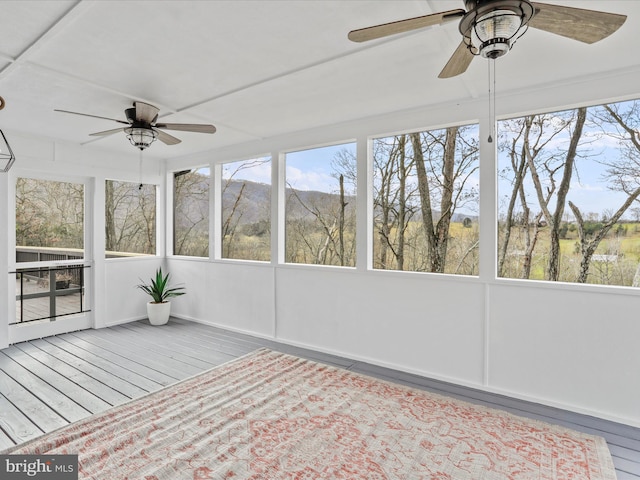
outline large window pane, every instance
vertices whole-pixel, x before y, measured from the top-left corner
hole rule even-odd
[[[81,184],[25,178],[18,178],[16,182],[16,262],[47,261],[55,261],[71,259],[82,259],[84,255],[84,186]]]
[[[355,267],[356,165],[356,143],[345,144],[289,153],[285,156],[286,166],[286,262],[314,264]]]
[[[478,167],[478,125],[468,125],[375,139],[373,143],[373,166],[374,238],[373,267],[379,269],[474,275],[478,275]]]
[[[191,170],[186,170],[174,173],[174,255],[180,255],[202,257],[209,257],[209,209],[210,187],[210,171],[208,167]]]
[[[271,163],[270,158],[257,158],[248,160],[228,163],[224,164],[222,170],[222,258],[264,261],[269,261],[271,256]]]
[[[640,280],[638,267],[640,236],[639,230],[640,212],[640,145],[637,134],[640,123],[640,101],[629,101],[609,105],[588,107],[552,113],[532,115],[499,122],[499,216],[498,275],[502,277],[611,285],[637,285]]]
[[[155,185],[110,180],[105,181],[105,254],[107,258],[141,255],[155,255],[156,251],[156,189]]]

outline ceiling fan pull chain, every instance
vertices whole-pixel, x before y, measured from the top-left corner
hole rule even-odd
[[[139,191],[141,191],[143,187],[142,176],[142,171],[143,151],[144,150],[140,149],[139,158]]]
[[[488,59],[488,90],[489,112],[489,135],[487,140],[489,144],[493,142],[493,137],[495,121],[495,59]]]
[[[491,126],[491,130],[495,137],[496,133],[496,121],[497,123],[496,117],[497,113],[496,112],[496,59],[491,60],[493,81],[493,113]]]

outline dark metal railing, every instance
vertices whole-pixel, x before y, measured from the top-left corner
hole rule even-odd
[[[16,274],[16,323],[24,323],[39,320],[49,319],[54,320],[58,317],[91,311],[85,309],[84,292],[84,272],[89,265],[76,264],[74,265],[58,265],[50,267],[42,267],[18,269],[10,274]]]

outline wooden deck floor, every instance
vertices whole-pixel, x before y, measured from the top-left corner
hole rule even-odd
[[[17,344],[0,351],[0,451],[87,416],[104,410],[250,352],[263,346],[419,388],[436,392],[604,437],[611,451],[619,480],[640,480],[640,429],[553,408],[478,391],[321,353],[290,346],[195,323],[172,319],[167,325],[160,328],[140,322],[99,330],[88,330]]]

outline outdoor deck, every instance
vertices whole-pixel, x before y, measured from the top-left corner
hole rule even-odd
[[[99,330],[86,330],[18,344],[0,351],[0,451],[72,422],[153,391],[262,347],[266,347],[419,388],[439,393],[604,437],[607,441],[616,467],[618,480],[640,480],[640,429],[553,408],[500,396],[346,359],[182,320],[173,319],[164,327],[152,327],[145,321]]]
[[[50,317],[50,296],[44,296],[42,297],[25,299],[22,303],[17,298],[16,303],[16,323],[26,322]],[[56,303],[55,310],[58,316],[80,312],[80,297],[81,293],[77,291],[70,293],[63,291],[61,295],[56,295]],[[32,280],[23,283],[23,294],[46,294],[50,291],[48,282],[40,282]],[[20,294],[21,283],[17,278],[16,283],[16,297]],[[87,309],[83,299],[82,305]]]

